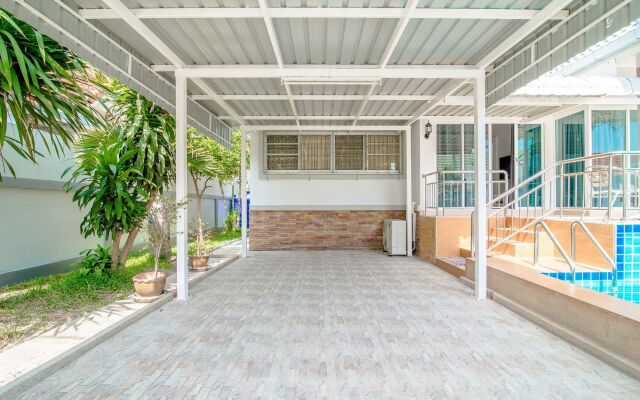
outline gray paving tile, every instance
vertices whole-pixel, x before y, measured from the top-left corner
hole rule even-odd
[[[578,399],[637,399],[640,383],[579,350],[493,302],[475,302],[472,291],[441,270],[416,259],[390,258],[375,252],[259,252],[216,273],[195,287],[188,303],[173,302],[152,313],[22,394],[19,399],[100,399],[107,398],[140,399]]]

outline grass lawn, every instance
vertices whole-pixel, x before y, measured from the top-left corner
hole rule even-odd
[[[98,277],[94,275],[83,276],[77,271],[37,278],[0,289],[0,351],[32,335],[37,334],[96,310],[117,300],[124,298],[133,292],[132,277],[141,272],[153,269],[153,259],[147,252],[139,252],[131,255],[127,261],[126,268]],[[220,232],[209,237],[205,245],[209,249],[240,236],[238,232]],[[172,269],[172,264],[164,259],[159,267],[164,270]]]

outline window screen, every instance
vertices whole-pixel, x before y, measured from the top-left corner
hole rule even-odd
[[[367,139],[367,170],[390,171],[398,171],[400,168],[400,135],[370,135]]]
[[[267,160],[267,169],[274,171],[289,171],[298,170],[298,135],[267,135],[267,142],[266,154]]]
[[[335,138],[335,170],[364,170],[364,151],[365,135],[337,135]]]
[[[300,135],[300,170],[331,170],[331,135]]]

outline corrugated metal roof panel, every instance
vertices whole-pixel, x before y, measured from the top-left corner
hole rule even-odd
[[[361,101],[296,101],[295,103],[299,115],[312,116],[330,115],[341,116],[347,116],[356,114],[361,104]]]
[[[228,101],[228,104],[238,111],[240,115],[269,116],[282,115],[286,116],[293,115],[293,113],[289,101],[282,101],[278,100],[274,101],[246,101]]]
[[[407,101],[368,101],[365,107],[362,115],[372,115],[376,116],[395,115],[413,115],[417,113],[419,109],[425,105],[425,102]]]
[[[275,64],[276,60],[264,22],[260,19],[161,19],[155,20],[144,20],[146,24],[188,64]]]
[[[374,65],[379,63],[396,25],[396,19],[297,19],[277,19],[273,21],[282,53],[284,64],[325,64],[332,65],[339,64]]]
[[[286,94],[286,90],[281,84],[279,79],[251,78],[247,78],[243,79],[205,79],[203,80],[215,90],[217,94],[224,95],[247,95]]]
[[[390,64],[412,65],[419,64],[442,64],[446,65],[455,64],[473,65],[478,61],[494,47],[497,38],[507,37],[525,23],[521,20],[446,20],[418,19],[410,21],[390,60]]]

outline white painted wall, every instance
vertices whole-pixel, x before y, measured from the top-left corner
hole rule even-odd
[[[250,179],[251,183],[251,208],[255,210],[260,209],[399,209],[405,210],[406,187],[404,175],[338,175],[334,174],[318,175],[265,175],[263,161],[263,132],[252,132],[250,141],[251,159]]]

